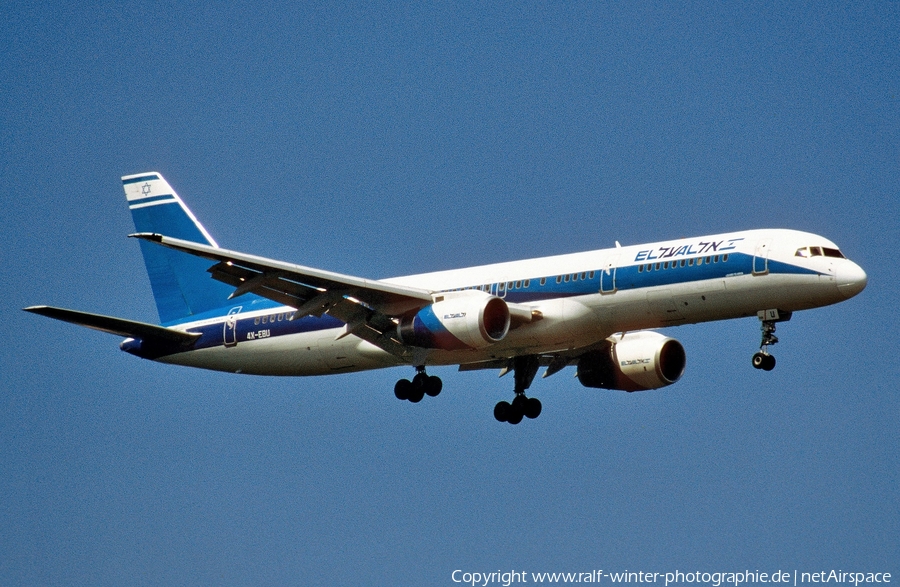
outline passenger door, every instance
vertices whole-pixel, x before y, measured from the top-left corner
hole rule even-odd
[[[753,266],[752,271],[754,275],[764,275],[768,273],[768,260],[769,250],[771,246],[772,238],[766,238],[757,242],[755,254],[753,260]]]
[[[238,306],[230,309],[226,318],[223,329],[223,339],[225,347],[232,347],[237,345],[237,316],[240,312],[243,306]]]
[[[600,293],[605,294],[613,293],[617,290],[616,281],[616,275],[618,255],[612,255],[605,265],[604,269],[600,271]]]

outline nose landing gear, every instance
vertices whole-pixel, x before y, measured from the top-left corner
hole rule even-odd
[[[776,323],[790,320],[792,315],[791,312],[780,311],[776,309],[771,309],[758,312],[758,316],[761,322],[762,339],[759,352],[755,353],[752,358],[752,364],[754,368],[769,371],[773,370],[776,364],[775,357],[768,352],[768,346],[778,343],[778,338],[773,334],[776,330]]]

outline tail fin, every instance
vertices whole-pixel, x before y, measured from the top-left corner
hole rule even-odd
[[[223,283],[213,280],[207,270],[211,263],[207,260],[163,247],[141,240],[140,245],[162,325],[210,310],[226,306],[233,288]],[[161,175],[155,171],[122,177],[125,193],[137,232],[151,232],[217,247],[218,245]]]

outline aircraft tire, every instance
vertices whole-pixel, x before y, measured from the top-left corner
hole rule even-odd
[[[500,401],[495,405],[494,412],[494,416],[497,421],[502,422],[507,422],[511,410],[511,406],[508,402],[504,401]]]
[[[527,399],[523,394],[517,394],[512,403],[507,419],[510,424],[517,424],[521,422],[526,411]]]
[[[752,360],[752,364],[754,368],[758,369],[762,369],[766,361],[766,356],[763,352],[758,352],[753,355]]]
[[[442,387],[442,381],[439,377],[435,376],[428,376],[424,383],[424,393],[431,397],[435,397],[441,393]]]
[[[525,414],[520,410],[512,407],[508,415],[507,422],[514,425],[519,424],[522,420]]]
[[[417,403],[421,401],[425,395],[423,387],[414,385],[413,383],[408,400],[413,403]]]
[[[408,400],[412,391],[413,384],[407,379],[399,379],[395,385],[394,389],[394,393],[398,400]]]
[[[536,398],[528,398],[525,404],[524,414],[527,418],[532,419],[537,418],[540,414],[542,410],[542,405],[540,401]]]
[[[762,366],[762,369],[766,371],[770,371],[774,369],[776,364],[776,361],[775,357],[771,355],[767,355],[765,361]]]

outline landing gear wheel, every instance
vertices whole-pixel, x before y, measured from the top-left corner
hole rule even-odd
[[[435,376],[428,376],[425,381],[424,388],[425,394],[431,397],[436,397],[441,392],[442,388],[442,381],[439,377]]]
[[[425,394],[424,388],[421,385],[417,386],[414,381],[411,386],[411,390],[409,395],[408,400],[413,403],[417,403],[421,401]]]
[[[542,409],[542,405],[540,401],[536,398],[528,398],[526,401],[524,414],[527,418],[532,419],[537,418],[540,414]]]
[[[514,425],[519,424],[522,420],[524,416],[524,409],[522,405],[517,406],[514,400],[509,411],[507,418],[507,422]]]
[[[507,422],[511,410],[511,406],[508,402],[504,401],[500,401],[495,405],[494,412],[494,416],[497,421],[502,422]]]
[[[769,371],[774,369],[776,362],[775,357],[769,354],[761,352],[758,352],[753,355],[752,362],[754,368]]]
[[[407,400],[413,403],[417,403],[421,401],[426,394],[432,397],[438,396],[442,389],[442,382],[440,378],[435,376],[430,376],[424,371],[424,367],[421,367],[411,381],[407,379],[401,379],[395,384],[394,391],[396,397],[401,400]]]
[[[410,393],[412,392],[413,384],[407,379],[400,379],[395,385],[394,389],[394,393],[398,400],[405,400],[409,399]]]
[[[763,364],[765,363],[765,359],[766,355],[761,352],[758,352],[753,355],[752,360],[752,364],[754,368],[758,369],[762,369]]]

